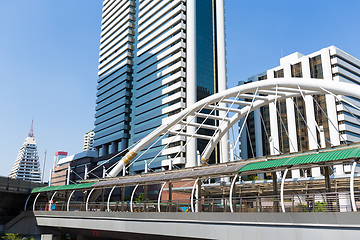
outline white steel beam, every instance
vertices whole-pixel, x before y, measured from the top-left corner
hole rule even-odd
[[[350,190],[351,200],[352,208],[353,212],[357,212],[357,208],[355,199],[354,190],[354,176],[357,163],[358,162],[354,161],[352,167],[351,171],[350,184]]]

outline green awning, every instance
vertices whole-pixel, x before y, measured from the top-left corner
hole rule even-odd
[[[76,184],[64,185],[58,186],[54,186],[42,187],[34,188],[31,193],[35,193],[52,191],[56,191],[71,190],[83,189],[88,188],[98,182],[88,182],[90,183]]]
[[[260,162],[250,163],[241,168],[238,172],[252,171],[266,169],[270,169],[289,166],[311,164],[330,161],[343,160],[354,158],[360,158],[360,148],[348,148],[350,149],[336,150],[327,152],[323,152],[304,155],[285,158]]]

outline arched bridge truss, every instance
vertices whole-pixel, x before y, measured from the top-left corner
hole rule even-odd
[[[228,132],[232,127],[243,118],[245,123],[247,118],[252,111],[266,105],[273,104],[276,109],[276,102],[285,99],[301,96],[304,100],[307,95],[328,94],[335,98],[339,95],[349,96],[355,98],[360,99],[360,86],[358,85],[324,79],[288,78],[277,78],[254,82],[235,87],[219,93],[207,97],[169,118],[167,122],[159,127],[132,147],[127,153],[106,175],[110,177],[115,177],[126,167],[130,165],[138,159],[166,135],[172,135],[171,139],[148,165],[151,169],[151,163],[156,157],[161,156],[162,152],[173,142],[179,141],[180,137],[187,139],[175,157],[179,156],[180,153],[185,151],[187,144],[194,139],[206,139],[207,145],[201,154],[201,165],[206,165],[212,152],[219,142]],[[200,129],[209,129],[213,131],[212,136],[204,135],[200,134]],[[240,135],[244,128],[244,124],[242,124],[239,135],[234,138],[234,147],[238,144]],[[207,124],[206,120],[217,120],[217,126]],[[347,104],[360,111],[360,108],[347,101]],[[195,120],[197,117],[203,119],[202,123]]]

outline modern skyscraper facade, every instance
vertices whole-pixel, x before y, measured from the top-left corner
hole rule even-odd
[[[17,158],[9,176],[11,178],[20,179],[28,181],[37,182],[41,182],[41,176],[39,160],[37,149],[36,142],[33,132],[33,123],[31,129],[28,135],[19,151]]]
[[[101,35],[99,75],[96,105],[94,147],[101,156],[119,151],[131,146],[166,121],[171,116],[201,99],[209,95],[226,89],[224,14],[224,0],[199,0],[195,1],[173,0],[158,0],[154,1],[140,0],[105,0],[103,9]],[[172,160],[173,164],[192,166],[196,165],[196,155],[197,145],[201,150],[202,142],[193,140],[189,143],[184,150],[177,158]],[[175,142],[171,143],[161,156],[153,162],[151,168],[162,168],[169,165],[168,158],[173,158],[184,144],[185,137],[179,137]],[[132,167],[133,171],[141,171],[145,168],[143,160],[151,160],[169,141],[171,136],[166,136],[136,162]],[[227,141],[220,144],[223,150],[221,156],[227,158]],[[193,127],[187,127],[186,132],[191,133]],[[212,134],[210,130],[207,134]]]
[[[277,111],[274,103],[260,108],[249,115],[246,126],[246,130],[241,133],[241,157],[246,158],[316,149],[360,141],[360,111],[351,106],[351,104],[359,105],[360,99],[351,98],[346,96],[334,96],[328,94],[324,95],[307,96],[277,101]],[[273,78],[291,77],[296,81],[301,81],[301,78],[310,78],[360,84],[360,61],[332,45],[306,56],[297,52],[280,59],[280,66],[270,69],[263,73],[250,77],[246,82],[263,81]],[[342,174],[344,169],[340,166],[335,169],[337,174]],[[313,175],[320,175],[319,171],[313,171]]]

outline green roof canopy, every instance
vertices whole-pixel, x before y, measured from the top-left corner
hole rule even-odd
[[[88,188],[95,184],[97,182],[88,182],[90,183],[76,184],[64,185],[58,186],[54,186],[42,187],[34,188],[31,193],[36,193],[52,191],[68,190],[72,190],[83,189]]]
[[[258,162],[250,163],[241,168],[238,172],[252,171],[257,170],[266,169],[289,166],[310,164],[324,162],[332,161],[349,159],[354,158],[360,158],[360,148],[348,148],[350,149],[337,150],[325,152],[320,152],[312,154],[303,155],[285,158],[273,160]]]

